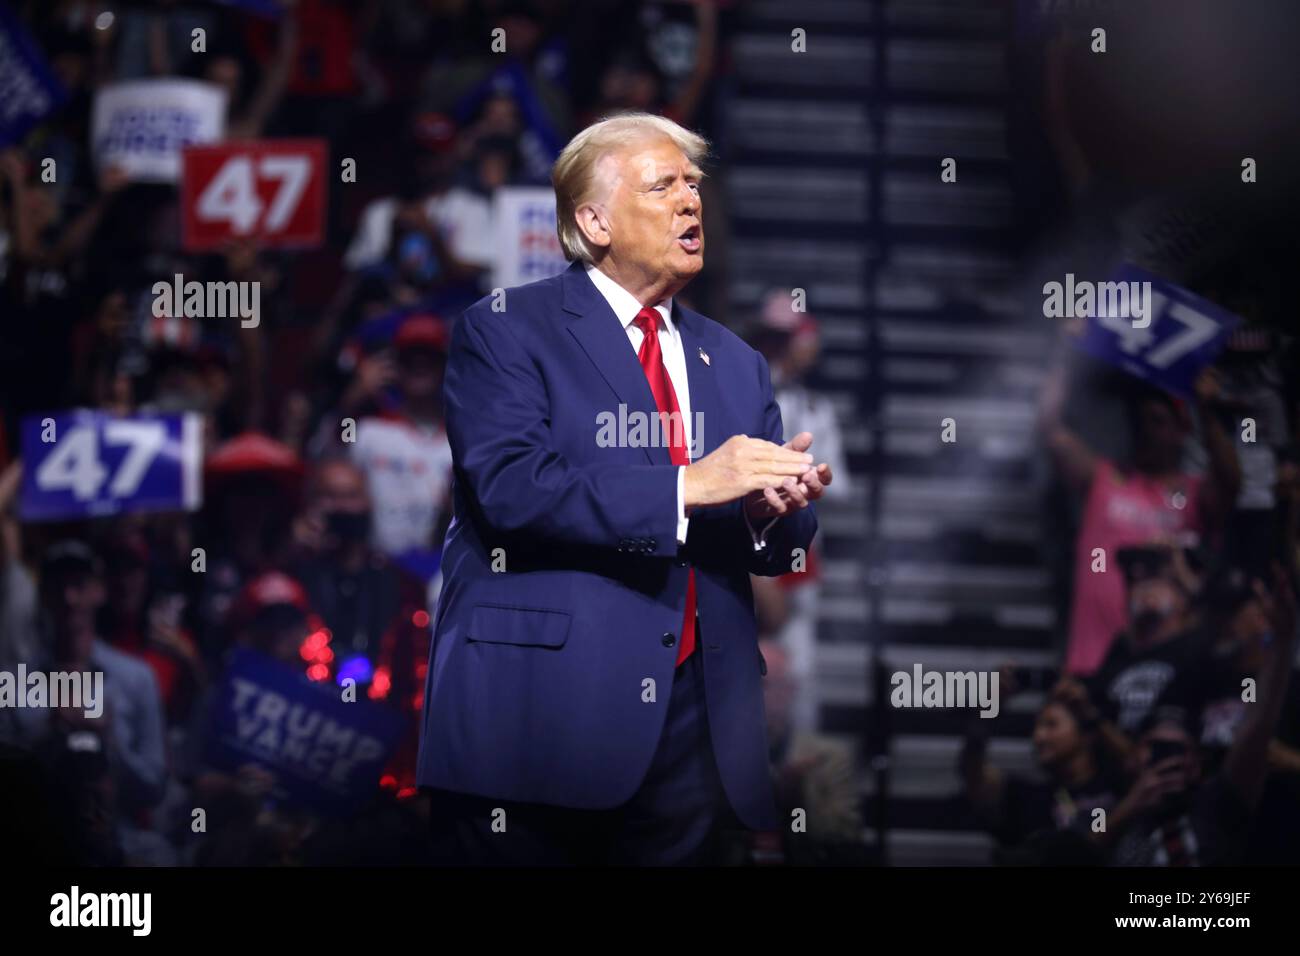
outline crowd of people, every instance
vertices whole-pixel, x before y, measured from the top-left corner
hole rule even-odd
[[[569,137],[588,122],[618,111],[654,111],[711,134],[726,11],[714,3],[565,3],[273,0],[266,4],[144,3],[101,14],[74,0],[18,4],[19,19],[67,95],[59,110],[0,152],[0,377],[5,391],[0,436],[0,671],[104,672],[104,713],[69,708],[0,710],[0,747],[8,780],[4,817],[44,860],[98,864],[310,864],[417,861],[424,857],[427,806],[415,786],[415,762],[441,545],[450,521],[452,462],[442,418],[442,378],[452,327],[461,310],[491,290],[500,252],[493,199],[506,186],[549,186],[551,162]],[[180,185],[141,180],[99,159],[91,133],[97,95],[114,82],[166,77],[195,79],[226,91],[225,140],[326,139],[331,161],[355,159],[356,181],[329,182],[324,244],[298,251],[233,240],[209,253],[186,248]],[[41,521],[22,518],[22,423],[72,409],[117,416],[187,414],[201,419],[201,508],[139,511]],[[378,787],[340,808],[308,799],[267,760],[234,760],[221,750],[216,716],[237,653],[249,650],[299,679],[398,713],[404,729],[376,776]],[[755,315],[737,317],[771,361],[783,405],[800,406],[793,428],[828,431],[828,408],[801,382],[816,358],[816,323],[775,289]],[[260,316],[253,324],[155,312],[152,285],[178,274],[191,281],[260,284]],[[783,618],[800,676],[809,670],[813,584]],[[718,294],[719,282],[700,281],[692,295]],[[713,245],[723,245],[723,223],[714,219]],[[694,302],[718,316],[724,304]]]
[[[37,859],[79,863],[267,864],[417,861],[425,857],[426,807],[413,784],[417,736],[453,469],[442,421],[442,376],[455,317],[490,290],[498,255],[493,201],[503,187],[546,185],[557,150],[590,120],[623,110],[655,111],[716,138],[727,5],[592,0],[578,17],[564,0],[265,0],[273,18],[227,3],[141,2],[98,17],[76,0],[24,0],[17,11],[68,98],[49,118],[0,154],[0,670],[103,673],[103,712],[91,718],[80,708],[0,709],[0,817]],[[1008,667],[1002,692],[1039,689],[1032,778],[998,770],[974,734],[960,758],[967,813],[996,837],[1002,862],[1156,864],[1300,861],[1300,683],[1295,678],[1295,572],[1300,542],[1300,405],[1275,332],[1241,331],[1184,404],[1155,388],[1123,387],[1133,437],[1127,454],[1097,447],[1072,426],[1099,386],[1052,367],[1039,422],[1077,523],[1062,668],[1050,680]],[[227,92],[226,139],[325,138],[332,160],[356,159],[356,182],[329,181],[324,244],[290,253],[241,240],[204,254],[184,249],[178,185],[139,181],[97,161],[90,128],[96,94],[110,83],[146,77],[191,77]],[[737,859],[854,862],[862,847],[861,788],[852,750],[817,734],[815,676],[818,546],[803,573],[756,581],[774,773],[781,809],[805,808],[816,841],[737,847]],[[53,521],[22,520],[22,423],[74,408],[115,415],[187,413],[201,418],[202,507]],[[250,650],[295,677],[401,716],[401,726],[372,790],[342,812],[305,799],[263,762],[218,758],[212,715],[235,651]],[[810,430],[836,475],[832,498],[856,495],[829,402],[806,384],[820,345],[816,319],[790,309],[788,290],[770,290],[752,316],[733,316],[712,266],[688,292],[702,311],[741,327],[768,360],[788,435]],[[152,286],[177,274],[203,281],[260,283],[262,314],[258,325],[152,314]],[[710,245],[725,243],[725,222],[710,216]],[[1243,441],[1244,417],[1259,427]]]
[[[1040,433],[1065,486],[1079,502],[1073,566],[1072,606],[1060,672],[1042,674],[1008,665],[1001,674],[1004,695],[1036,690],[1042,695],[1030,739],[1037,775],[1005,773],[988,758],[987,733],[972,730],[960,757],[966,809],[995,837],[1003,862],[1171,866],[1246,863],[1293,864],[1300,860],[1300,835],[1294,810],[1300,803],[1300,680],[1296,680],[1296,570],[1300,565],[1300,476],[1293,463],[1300,418],[1295,382],[1283,374],[1285,349],[1275,333],[1248,325],[1231,337],[1217,363],[1200,371],[1190,403],[1117,373],[1073,376],[1063,359],[1049,369],[1040,407]],[[1069,422],[1116,390],[1130,426],[1129,452],[1116,460],[1096,450]]]
[[[623,110],[653,110],[708,132],[721,24],[716,4],[595,3],[580,17],[565,3],[275,0],[252,12],[237,4],[142,2],[105,13],[65,0],[19,3],[19,18],[68,96],[57,112],[0,152],[0,370],[4,393],[0,433],[0,669],[104,674],[104,711],[92,717],[75,708],[4,709],[0,722],[6,789],[5,821],[37,821],[19,828],[36,857],[61,862],[198,865],[410,861],[424,858],[427,807],[413,784],[419,720],[437,592],[439,549],[450,520],[451,455],[442,422],[442,378],[452,326],[461,310],[490,291],[498,254],[493,199],[501,188],[547,184],[557,150],[588,121]],[[178,184],[140,181],[98,159],[91,131],[96,97],[109,83],[162,76],[201,80],[227,92],[226,141],[318,136],[328,141],[331,160],[356,159],[356,181],[328,182],[326,235],[320,248],[285,251],[238,239],[211,253],[186,250]],[[23,520],[22,423],[75,408],[119,416],[184,413],[201,419],[202,505],[195,510],[138,510],[54,521]],[[219,759],[215,715],[236,650],[252,651],[302,680],[401,714],[403,728],[370,792],[338,809],[309,800],[268,761]],[[178,274],[204,282],[259,282],[262,312],[256,325],[155,313],[151,287]],[[811,327],[795,328],[787,315],[753,318],[770,357],[805,355],[773,378],[804,395]],[[57,177],[42,175],[46,158],[55,159]]]

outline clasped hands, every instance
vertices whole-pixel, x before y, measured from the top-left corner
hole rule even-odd
[[[813,441],[812,433],[802,432],[783,445],[742,435],[733,436],[708,455],[685,468],[684,502],[688,515],[693,508],[727,503],[741,499],[751,520],[767,519],[806,508],[810,502],[820,499],[832,480],[831,468],[827,463],[813,464],[813,456],[807,452]]]

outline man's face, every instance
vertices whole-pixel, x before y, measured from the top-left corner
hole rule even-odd
[[[1139,756],[1143,764],[1147,766],[1177,757],[1166,773],[1167,778],[1178,785],[1180,791],[1184,792],[1197,784],[1200,778],[1200,764],[1196,743],[1184,729],[1173,723],[1159,723],[1145,734],[1140,743]],[[1171,803],[1177,804],[1177,799],[1171,799]],[[1172,793],[1169,798],[1177,798]]]
[[[1186,607],[1186,599],[1180,587],[1167,577],[1154,577],[1142,580],[1132,585],[1130,590],[1129,611],[1130,620],[1135,636],[1143,640],[1157,631],[1172,616],[1182,614]]]
[[[700,190],[701,172],[670,139],[655,139],[633,144],[600,160],[597,172],[609,188],[604,202],[610,237],[609,254],[618,270],[625,275],[636,275],[647,280],[670,280],[669,284],[679,288],[702,269],[704,247]]]
[[[409,399],[427,399],[437,395],[441,390],[445,363],[443,357],[432,349],[413,349],[402,349],[397,356],[398,385],[403,395]]]
[[[315,484],[313,505],[322,512],[367,513],[370,509],[370,501],[364,475],[351,464],[341,461],[331,461],[321,466]]]
[[[57,639],[70,634],[81,634],[92,631],[96,614],[105,599],[105,588],[101,579],[93,573],[75,572],[62,575],[48,586],[45,596]]]
[[[1146,401],[1140,408],[1138,421],[1141,441],[1150,447],[1152,452],[1165,459],[1173,458],[1181,453],[1185,438],[1184,426],[1176,412],[1166,403],[1159,401]]]
[[[364,475],[351,463],[344,461],[333,461],[322,465],[315,478],[308,507],[323,523],[323,546],[328,551],[337,551],[347,545],[362,544],[369,538],[371,527],[371,502]]]

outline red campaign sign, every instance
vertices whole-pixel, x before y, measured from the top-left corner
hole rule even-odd
[[[254,239],[264,247],[304,247],[322,244],[325,213],[325,170],[328,149],[324,139],[289,139],[233,142],[185,148],[181,161],[182,245],[188,251],[211,251],[234,239]]]

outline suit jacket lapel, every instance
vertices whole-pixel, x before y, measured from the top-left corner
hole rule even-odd
[[[725,437],[717,433],[717,410],[720,406],[717,379],[713,368],[703,360],[701,353],[710,353],[713,344],[707,320],[699,314],[679,306],[675,300],[673,307],[674,320],[682,340],[690,394],[692,428],[702,432],[698,435],[693,434],[692,461],[696,460],[714,450]]]
[[[626,407],[629,417],[634,412],[644,413],[646,423],[658,410],[643,369],[625,331],[606,301],[587,276],[581,262],[575,262],[565,273],[563,279],[563,308],[578,318],[568,324],[569,330],[611,389],[618,402]],[[648,441],[642,447],[650,464],[672,464],[668,447],[651,447]],[[617,406],[608,410],[618,414]]]

